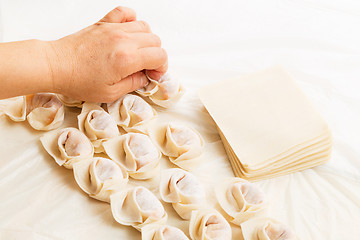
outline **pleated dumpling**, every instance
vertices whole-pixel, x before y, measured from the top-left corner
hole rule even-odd
[[[71,169],[74,163],[84,159],[93,157],[94,151],[93,146],[90,141],[82,132],[75,128],[64,128],[44,134],[40,139],[41,142],[45,149],[54,159],[58,165]]]
[[[114,119],[117,124],[122,127],[125,131],[130,132],[134,132],[147,133],[149,125],[157,116],[156,112],[145,100],[138,96],[130,94],[126,94],[126,95],[122,97],[116,101],[112,103],[107,104],[107,109],[109,113]]]
[[[128,133],[111,139],[110,139],[103,144],[106,154],[113,160],[121,165],[125,169],[128,171],[130,176],[135,179],[148,179],[153,177],[159,172],[161,153],[153,143],[147,135],[139,133]]]
[[[215,210],[211,209],[202,209],[192,212],[189,226],[189,231],[191,239],[196,240],[232,240],[232,232],[231,228],[229,224],[226,220],[220,213]]]
[[[76,100],[67,96],[60,94],[56,94],[60,100],[63,104],[64,105],[70,107],[76,107],[81,108],[84,103],[84,101],[78,100]]]
[[[49,93],[37,93],[39,94],[34,94],[26,96],[27,108],[27,119],[29,123],[34,129],[39,130],[51,130],[57,128],[61,126],[64,120],[64,106],[55,94]]]
[[[192,211],[200,208],[206,204],[206,196],[204,188],[194,175],[188,172],[178,168],[174,168],[161,171],[160,188],[160,196],[164,202],[172,203],[173,207],[180,217],[184,219],[189,220]]]
[[[264,192],[260,189],[254,184],[240,178],[230,178],[216,186],[215,189],[216,196],[219,203],[222,208],[230,217],[233,224],[239,225],[244,222],[253,217],[265,212],[267,205],[267,201]]]
[[[184,233],[184,232],[177,228],[168,225],[150,224],[141,229],[141,232],[142,240],[189,240],[189,239]]]
[[[298,238],[291,228],[273,219],[269,218],[254,218],[241,224],[242,231],[244,240],[297,240]]]
[[[116,136],[120,135],[120,133],[116,123],[112,117],[102,108],[98,105],[94,103],[84,103],[81,113],[78,117],[78,124],[79,128],[90,140],[94,146],[96,154],[104,151],[102,144],[105,141]]]
[[[168,156],[171,162],[183,169],[188,170],[192,169],[199,164],[200,160],[201,160],[200,156],[203,152],[204,148],[204,141],[202,137],[198,132],[191,128],[181,124],[177,123],[168,123],[168,124],[158,127],[151,132],[151,136],[158,145],[164,155]]]
[[[140,231],[143,227],[149,224],[164,224],[167,220],[167,214],[163,206],[157,197],[150,191],[144,187],[139,186],[127,189],[114,194],[110,196],[110,200],[112,213],[115,220],[121,224],[131,226],[135,228]]]
[[[18,96],[20,97],[16,97],[0,100],[0,115],[4,114],[4,115],[8,116],[11,120],[18,122],[20,121],[24,121],[26,118],[26,100],[25,96]]]
[[[117,191],[124,189],[128,181],[128,176],[127,172],[123,169],[116,163],[109,159],[104,158],[100,157],[94,157],[96,158],[91,158],[78,162],[73,165],[74,176],[77,183],[81,189],[92,197],[101,201],[110,202],[110,195]]]
[[[143,88],[137,90],[137,93],[144,97],[148,97],[155,104],[165,108],[169,108],[180,99],[184,92],[184,90],[178,79],[173,77],[167,72],[160,80],[156,81],[151,79],[149,84]]]

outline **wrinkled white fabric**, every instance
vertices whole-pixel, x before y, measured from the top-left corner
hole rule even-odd
[[[187,91],[174,108],[159,112],[159,120],[174,121],[184,121],[200,132],[206,142],[204,157],[206,164],[202,164],[193,173],[205,187],[209,204],[216,204],[214,185],[233,175],[231,168],[214,124],[198,100],[196,90],[211,83],[264,69],[280,63],[296,80],[328,123],[333,133],[334,147],[332,159],[327,164],[305,171],[256,183],[269,198],[269,215],[292,228],[303,239],[330,240],[358,240],[360,216],[360,127],[359,66],[360,38],[357,29],[360,24],[360,2],[350,0],[338,0],[330,1],[320,0],[272,1],[264,0],[242,1],[213,1],[171,0],[151,1],[139,0],[123,3],[129,7],[134,8],[139,19],[145,19],[156,34],[160,36],[169,57],[169,71],[180,79]],[[114,221],[108,204],[91,199],[79,189],[73,177],[73,173],[62,168],[43,150],[38,138],[44,133],[33,130],[25,123],[15,123],[5,117],[0,117],[0,180],[0,210],[1,214],[0,223],[0,239],[82,239],[96,240],[105,239],[121,239],[136,240],[141,239],[140,233],[133,228],[121,226]],[[97,21],[120,2],[109,0],[98,1],[90,0],[79,0],[27,1],[2,1],[3,39],[7,41],[36,38],[50,40],[61,38]],[[180,219],[170,204],[165,204],[169,217],[168,224],[178,227],[188,235],[188,223]],[[77,127],[77,116],[81,110],[71,107],[66,113],[63,127]],[[143,183],[159,197],[156,184],[147,181]],[[175,166],[162,158],[161,165],[163,169]],[[239,228],[232,226],[234,239],[238,239]]]

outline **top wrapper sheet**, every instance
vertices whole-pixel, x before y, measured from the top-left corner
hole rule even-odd
[[[226,139],[225,148],[231,148],[239,162],[244,168],[251,169],[265,168],[271,171],[271,165],[282,159],[300,146],[306,147],[311,145],[311,141],[324,135],[331,137],[330,131],[327,124],[314,107],[290,75],[279,65],[266,70],[234,79],[219,82],[199,90],[199,96],[205,107],[216,123]],[[296,162],[296,157],[290,160]]]

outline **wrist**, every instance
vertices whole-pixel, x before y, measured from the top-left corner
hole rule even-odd
[[[66,94],[67,90],[69,86],[68,85],[67,80],[70,79],[73,71],[69,50],[64,47],[61,39],[57,40],[44,42],[46,46],[46,54],[48,69],[48,76],[49,81],[48,85],[51,90],[49,92],[64,94]]]

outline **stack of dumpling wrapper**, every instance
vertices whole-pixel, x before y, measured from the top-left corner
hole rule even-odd
[[[326,123],[290,75],[281,66],[276,66],[269,69],[256,73],[240,77],[236,79],[219,82],[200,90],[199,96],[205,107],[216,123],[222,140],[236,176],[250,180],[260,180],[287,174],[313,167],[326,162],[330,159],[332,144],[331,133]]]

